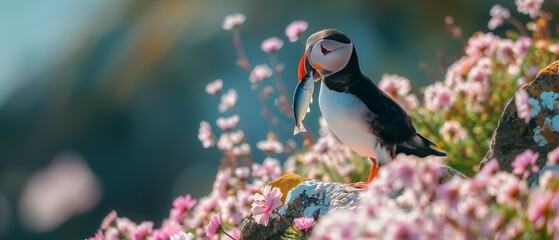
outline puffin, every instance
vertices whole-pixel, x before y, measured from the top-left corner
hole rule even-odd
[[[403,108],[379,88],[365,75],[361,71],[356,50],[351,40],[341,31],[334,29],[325,29],[312,34],[307,40],[305,50],[298,67],[298,80],[312,75],[314,83],[321,80],[319,98],[319,108],[332,133],[345,145],[358,154],[368,158],[371,163],[371,169],[367,181],[354,183],[352,185],[357,188],[366,188],[377,176],[379,167],[393,160],[397,154],[401,153],[420,157],[435,156],[445,157],[447,153],[434,149],[436,145],[418,133],[415,128],[410,117]]]

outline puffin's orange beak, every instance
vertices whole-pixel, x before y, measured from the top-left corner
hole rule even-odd
[[[298,80],[300,81],[307,75],[312,71],[316,71],[321,69],[321,66],[317,65],[318,64],[313,64],[309,61],[308,54],[311,50],[312,49],[307,49],[303,55],[299,63],[298,72]],[[313,82],[316,82],[321,79],[321,76],[315,72],[314,73],[313,78]]]
[[[299,63],[298,70],[298,81],[300,81],[307,75],[308,71],[307,72],[307,67],[311,67],[311,65],[308,60],[307,57],[307,55],[308,51],[305,51]]]

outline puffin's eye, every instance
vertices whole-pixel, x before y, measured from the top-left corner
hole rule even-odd
[[[323,47],[322,43],[321,46],[320,44],[322,54],[325,55],[331,52],[332,51],[330,51]]]

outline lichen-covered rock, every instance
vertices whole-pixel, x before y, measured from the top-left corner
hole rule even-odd
[[[331,211],[338,209],[346,209],[356,206],[360,189],[353,188],[351,185],[342,183],[327,183],[315,181],[305,181],[291,188],[283,188],[283,185],[287,186],[295,181],[306,179],[294,174],[288,174],[275,181],[270,185],[282,186],[282,191],[288,190],[287,194],[284,192],[285,199],[284,204],[278,211],[291,222],[296,218],[303,216],[317,218]],[[270,221],[268,226],[266,226],[256,224],[251,215],[244,219],[242,226],[240,239],[268,239],[272,240],[281,238],[288,227],[289,226],[278,218]]]
[[[528,94],[531,107],[531,119],[527,124],[524,119],[519,119],[514,97],[509,101],[505,108],[494,132],[489,151],[481,162],[480,169],[489,161],[496,158],[502,170],[512,171],[511,164],[517,155],[528,149],[540,154],[537,164],[541,167],[545,164],[545,157],[547,153],[559,146],[559,83],[558,74],[559,60],[542,69],[537,75],[535,80],[522,87]],[[528,179],[529,183],[533,180],[535,176],[533,173]]]
[[[345,183],[323,182],[307,179],[295,174],[287,174],[270,183],[271,187],[277,187],[281,189],[283,194],[282,201],[285,204],[279,208],[278,212],[284,216],[288,221],[293,222],[293,218],[304,217],[311,217],[316,220],[327,213],[337,210],[344,209],[350,209],[356,207],[359,199],[359,195],[362,190]],[[256,224],[251,214],[243,220],[240,239],[281,239],[288,227],[288,225],[278,217],[274,220],[270,220],[268,226]],[[456,175],[463,178],[466,178],[463,174],[447,166],[441,166],[443,174],[439,180],[440,183],[446,182]],[[401,194],[400,192],[395,192],[390,196],[395,197]]]

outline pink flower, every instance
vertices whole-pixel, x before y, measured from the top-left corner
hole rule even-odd
[[[225,131],[228,131],[233,129],[234,128],[235,128],[239,121],[239,116],[237,115],[233,115],[233,116],[226,118],[221,117],[216,120],[216,123],[218,127]]]
[[[237,167],[234,172],[236,177],[239,179],[247,179],[250,175],[250,168],[248,167]]]
[[[222,25],[222,28],[225,30],[230,30],[234,28],[236,28],[243,24],[246,18],[247,17],[243,14],[239,13],[234,13],[236,14],[233,14],[226,16]]]
[[[213,139],[211,127],[208,122],[204,121],[201,121],[200,124],[198,136],[198,139],[201,141],[204,148],[208,148],[215,145],[215,140]]]
[[[515,51],[518,56],[524,57],[527,55],[528,51],[532,45],[532,39],[528,37],[524,36],[521,36],[515,43]],[[539,71],[539,67],[536,67],[538,71]]]
[[[547,156],[547,165],[557,165],[557,164],[559,161],[559,147],[557,147],[557,148],[549,152]]]
[[[515,0],[515,4],[517,5],[517,11],[525,14],[530,15],[530,17],[534,19],[538,17],[540,14],[541,5],[543,4],[544,0]]]
[[[398,97],[402,97],[409,93],[409,92],[411,88],[410,81],[406,78],[393,74],[384,74],[378,85],[380,89],[394,99],[397,99]]]
[[[213,95],[218,94],[221,90],[223,86],[223,81],[220,79],[218,79],[206,85],[205,90],[208,94]]]
[[[388,227],[386,235],[385,234],[386,239],[411,239],[409,240],[417,239],[421,239],[418,237],[421,231],[421,229],[414,225],[410,223],[402,221],[393,221]]]
[[[512,164],[513,169],[513,173],[524,176],[523,177],[523,178],[527,178],[530,173],[531,172],[527,169],[529,165],[531,167],[531,171],[535,172],[539,172],[539,168],[536,164],[537,159],[538,161],[539,154],[533,152],[529,149],[522,153],[516,156],[516,157]]]
[[[100,228],[104,230],[112,226],[114,222],[117,218],[117,214],[114,210],[110,212],[103,220]]]
[[[205,232],[208,237],[212,237],[218,234],[221,227],[221,223],[220,216],[219,214],[215,214],[211,219],[209,223],[205,229]]]
[[[294,21],[292,22],[286,27],[285,32],[286,36],[288,37],[290,42],[296,42],[301,34],[305,32],[308,27],[308,23],[305,21],[300,20],[298,21]]]
[[[467,139],[467,134],[465,130],[458,121],[445,121],[439,132],[443,137],[446,141],[451,141],[455,143],[458,143]]]
[[[272,54],[278,51],[283,45],[283,41],[276,37],[272,37],[267,39],[262,42],[261,47],[262,51]]]
[[[495,49],[495,44],[498,42],[499,38],[492,33],[484,33],[472,36],[468,41],[465,51],[467,55],[475,58],[479,58],[485,56],[491,56]]]
[[[173,234],[170,238],[170,240],[190,240],[194,239],[194,235],[192,233],[178,232],[180,233]]]
[[[520,202],[522,195],[526,193],[528,189],[526,182],[522,181],[522,182],[516,177],[509,174],[505,176],[507,177],[503,177],[498,190],[496,197],[497,202],[501,204],[505,204],[511,207],[516,208],[521,208],[521,202]]]
[[[282,170],[280,164],[278,160],[273,158],[267,157],[261,165],[255,162],[252,166],[252,175],[256,177],[259,177],[265,179],[275,179],[281,176],[282,172]]]
[[[271,76],[273,75],[272,69],[269,68],[267,64],[263,64],[259,65],[256,65],[254,69],[252,71],[249,78],[250,82],[254,83],[261,82],[265,80]]]
[[[117,218],[116,221],[116,226],[119,232],[127,238],[133,238],[137,228],[137,225],[133,222],[127,218]]]
[[[259,141],[257,144],[257,148],[265,152],[272,153],[282,153],[283,151],[283,145],[279,142],[275,140],[271,139],[266,139],[268,140]]]
[[[516,43],[509,39],[504,39],[497,44],[496,55],[497,61],[503,65],[508,64],[514,63],[515,57],[515,51]]]
[[[555,55],[559,55],[559,43],[555,43],[548,46],[548,51],[554,54]]]
[[[247,143],[241,143],[240,145],[236,146],[233,147],[232,151],[234,155],[239,156],[245,156],[250,154],[251,150],[251,148],[249,144]]]
[[[173,235],[181,232],[182,228],[180,224],[179,224],[175,221],[169,220],[165,220],[160,228],[154,231],[153,230],[152,239],[155,240],[169,240],[169,238]]]
[[[488,29],[493,30],[495,29],[499,26],[503,24],[504,20],[509,18],[510,17],[510,13],[509,9],[506,8],[501,6],[500,4],[496,4],[491,8],[490,12],[491,18],[488,24]]]
[[[134,234],[134,239],[137,240],[142,240],[149,236],[153,231],[153,222],[143,222],[136,228],[136,232]]]
[[[282,204],[281,201],[282,193],[280,189],[275,187],[272,190],[271,187],[267,185],[261,189],[261,193],[255,194],[254,199],[251,210],[253,215],[253,217],[257,224],[260,224],[266,226],[268,225],[270,216],[273,212],[278,207]]]
[[[183,218],[187,216],[188,212],[197,204],[197,200],[191,198],[190,194],[185,194],[187,195],[177,197],[173,202],[173,209],[172,209],[170,214],[170,218],[178,222],[182,222]]]
[[[221,97],[221,101],[219,105],[219,112],[223,113],[233,108],[236,104],[238,96],[236,90],[232,89],[231,89]]]
[[[305,217],[301,217],[299,218],[295,218],[293,221],[295,228],[302,231],[306,231],[312,228],[314,225],[316,223],[314,218]]]
[[[519,89],[515,95],[515,103],[517,110],[518,118],[523,119],[524,119],[526,123],[529,123],[531,116],[531,112],[528,93],[523,89]]]
[[[102,230],[99,229],[95,234],[94,237],[91,237],[87,239],[89,240],[105,240]]]
[[[234,147],[234,143],[229,133],[222,133],[219,138],[217,142],[217,145],[218,149],[223,150],[230,150]]]
[[[527,211],[527,217],[529,221],[533,222],[536,229],[539,229],[549,220],[547,215],[553,212],[557,212],[552,209],[552,201],[554,201],[554,194],[547,192],[543,192],[539,190],[535,190],[531,195],[530,200]]]
[[[441,109],[448,110],[452,105],[454,101],[454,96],[450,89],[442,84],[441,82],[436,82],[436,83],[427,87],[425,91],[424,98],[427,109],[431,111],[437,111]]]

